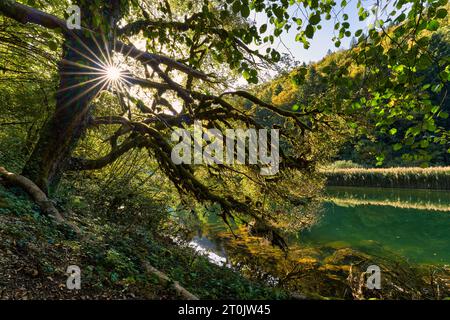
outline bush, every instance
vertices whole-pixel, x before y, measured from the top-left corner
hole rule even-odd
[[[339,169],[356,168],[363,168],[363,166],[359,164],[355,163],[350,160],[338,160],[340,161],[336,161],[329,166],[330,169]]]

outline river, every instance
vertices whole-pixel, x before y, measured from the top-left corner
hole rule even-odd
[[[288,238],[291,247],[298,247],[321,248],[325,247],[338,248],[351,248],[370,255],[397,256],[412,264],[450,265],[450,191],[390,189],[337,187],[329,187],[324,196],[322,213],[316,223],[309,228],[300,231],[293,237]],[[210,259],[218,263],[226,263],[229,259],[230,242],[232,238],[221,220],[214,215],[203,218],[195,233],[191,235],[190,244],[198,250],[209,255]]]

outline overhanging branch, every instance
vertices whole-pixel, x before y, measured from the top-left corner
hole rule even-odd
[[[39,25],[49,29],[59,29],[67,36],[77,37],[76,32],[75,32],[67,27],[66,21],[63,20],[39,10],[13,1],[9,1],[2,0],[0,3],[0,12],[4,15],[17,21],[24,24],[31,23]],[[164,64],[172,68],[200,79],[208,80],[208,76],[202,72],[194,69],[177,61],[165,56],[146,52],[138,49],[132,45],[128,45],[115,39],[115,50],[121,53],[126,53],[128,56],[137,60],[144,64]],[[91,30],[84,28],[84,30],[94,34],[95,33]]]
[[[114,162],[121,156],[132,149],[140,148],[150,145],[143,137],[139,137],[125,142],[116,148],[115,148],[108,154],[101,158],[93,160],[80,158],[71,158],[67,170],[71,171],[86,170],[95,170],[100,169]]]

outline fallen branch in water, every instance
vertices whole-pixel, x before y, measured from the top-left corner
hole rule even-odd
[[[152,274],[154,275],[165,284],[170,285],[183,299],[190,300],[200,300],[198,297],[191,293],[183,287],[176,281],[171,280],[167,275],[158,270],[152,266],[147,262],[143,262],[144,267],[147,272]]]

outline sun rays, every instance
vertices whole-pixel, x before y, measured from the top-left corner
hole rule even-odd
[[[103,36],[103,46],[101,46],[94,35],[88,40],[92,39],[96,48],[90,48],[81,38],[76,37],[77,44],[76,48],[66,43],[67,48],[83,58],[86,63],[80,63],[80,61],[76,61],[62,60],[65,64],[73,67],[78,71],[64,72],[60,75],[78,77],[82,80],[77,83],[60,88],[57,93],[67,93],[64,105],[70,105],[79,99],[96,90],[96,94],[104,90],[107,90],[114,93],[119,93],[124,91],[132,84],[128,79],[132,78],[130,74],[125,70],[123,65],[114,58],[113,53],[115,49],[115,44],[111,47]],[[128,56],[130,52],[123,53],[121,48],[118,53],[123,55],[125,60]],[[71,95],[71,90],[76,90],[77,94],[75,96]],[[79,88],[84,88],[80,92]],[[88,79],[83,80],[84,76]]]
[[[115,81],[119,81],[122,76],[120,69],[113,65],[114,66],[109,66],[106,71],[106,75],[109,81],[113,82]]]
[[[63,80],[57,94],[60,104],[64,107],[73,107],[80,101],[89,98],[85,100],[92,100],[101,92],[106,91],[118,97],[119,104],[124,105],[128,105],[130,101],[137,99],[149,105],[153,105],[155,97],[151,96],[155,93],[149,92],[137,84],[148,76],[144,70],[137,68],[133,63],[129,64],[128,59],[131,55],[134,60],[138,60],[143,51],[137,56],[133,51],[134,46],[127,46],[121,43],[117,46],[116,42],[109,43],[103,35],[99,37],[92,34],[90,38],[86,39],[73,35],[73,41],[69,43],[65,43],[66,48],[74,53],[74,57],[62,59],[62,65],[66,66],[59,72]],[[154,109],[155,113],[165,113],[169,114],[182,112],[183,107],[183,103],[178,100],[176,96],[171,95],[170,102],[175,107],[174,111],[166,109],[162,110]],[[137,75],[132,74],[131,71]],[[142,73],[141,77],[138,76]]]

